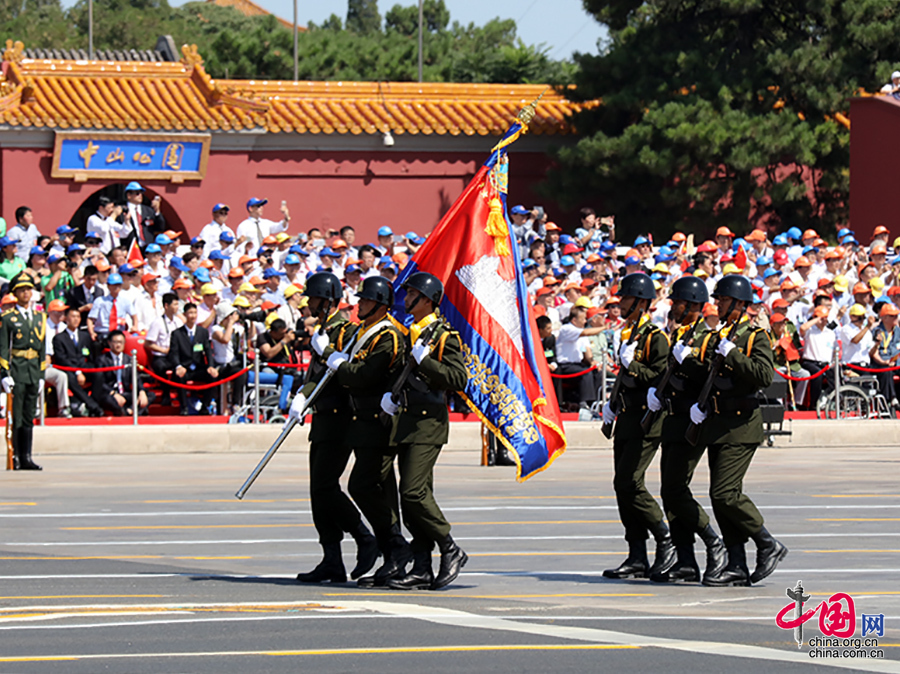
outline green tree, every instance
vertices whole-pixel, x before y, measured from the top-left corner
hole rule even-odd
[[[377,0],[348,0],[348,7],[346,24],[347,30],[364,35],[381,32],[381,16],[378,10]]]
[[[589,193],[631,230],[671,233],[673,227],[708,235],[716,225],[731,224],[745,229],[748,219],[789,226],[815,227],[824,232],[846,220],[849,200],[849,131],[835,121],[834,113],[848,111],[848,98],[858,91],[884,82],[900,49],[900,4],[854,0],[585,0],[585,7],[610,28],[609,43],[599,55],[578,55],[577,99],[603,101],[574,120],[582,136],[576,146],[558,150],[559,169],[552,174],[546,190],[573,205]]]

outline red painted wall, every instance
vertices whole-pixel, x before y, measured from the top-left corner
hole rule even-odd
[[[866,243],[870,240],[872,232],[877,225],[883,224],[889,228],[893,237],[900,236],[900,210],[897,206],[897,197],[900,191],[900,102],[888,97],[855,98],[851,102],[850,216],[851,226],[861,242]]]
[[[164,214],[172,226],[194,236],[211,218],[211,206],[222,201],[233,207],[229,224],[235,227],[245,216],[245,202],[252,196],[269,198],[265,216],[277,221],[281,200],[287,200],[292,217],[291,234],[314,227],[338,229],[348,223],[356,228],[358,242],[374,241],[377,228],[389,224],[396,233],[431,231],[464,187],[486,155],[477,153],[349,152],[277,151],[269,152],[211,152],[206,178],[177,185],[162,181],[141,181],[150,195],[161,194]],[[16,206],[29,205],[34,211],[36,224],[43,233],[52,233],[60,224],[67,223],[81,204],[93,193],[115,181],[92,180],[85,183],[50,178],[52,151],[40,149],[3,148],[0,157],[0,213],[11,223]],[[510,204],[523,203],[528,206],[542,203],[552,215],[554,206],[532,193],[535,185],[541,181],[550,161],[541,153],[515,153],[511,155]]]

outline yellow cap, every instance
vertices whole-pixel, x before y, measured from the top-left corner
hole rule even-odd
[[[880,277],[874,277],[869,280],[869,286],[872,291],[874,297],[880,297],[884,288],[885,284],[884,280]]]
[[[666,274],[670,274],[669,266],[664,263],[660,262],[655,265],[652,270],[653,272],[657,272]]]
[[[201,295],[216,295],[217,291],[214,285],[210,283],[207,283],[202,285],[200,289]]]
[[[864,306],[858,303],[852,305],[849,310],[849,314],[852,316],[866,316],[866,310]]]
[[[304,308],[308,306],[309,302],[309,298],[305,295],[301,297],[298,307],[300,308]]]
[[[741,272],[739,268],[733,263],[726,263],[723,268],[723,275],[736,274],[740,274]]]
[[[239,292],[243,293],[247,292],[248,293],[258,293],[262,291],[257,288],[252,284],[248,282],[244,282],[239,288]]]
[[[287,233],[281,232],[275,235],[276,240],[279,244],[290,239],[291,237]]]
[[[577,306],[586,308],[590,308],[593,306],[589,298],[585,296],[581,296],[575,301],[574,306]]]
[[[271,325],[275,320],[279,318],[279,316],[276,312],[272,312],[266,316],[265,321],[265,325],[267,329],[271,327]]]
[[[660,290],[661,290],[663,286],[662,285],[659,281],[655,280],[654,279],[653,283],[655,290],[659,291]]]
[[[707,278],[709,277],[708,273],[701,269],[696,269],[693,275],[699,278]]]
[[[300,288],[294,284],[290,284],[284,291],[283,296],[287,299],[300,292],[302,292]]]
[[[849,288],[849,281],[846,277],[842,275],[834,276],[833,282],[835,291],[843,293],[847,292]]]
[[[233,307],[246,308],[250,308],[251,304],[247,298],[242,296],[237,296],[232,303]]]

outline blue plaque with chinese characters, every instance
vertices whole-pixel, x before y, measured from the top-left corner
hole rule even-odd
[[[155,134],[131,133],[56,132],[56,136],[51,174],[52,178],[71,178],[78,182],[98,178],[132,179],[139,177],[146,179],[167,179],[173,182],[203,179],[208,159],[210,134]]]

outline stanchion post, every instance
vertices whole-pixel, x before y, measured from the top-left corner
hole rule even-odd
[[[601,384],[600,389],[601,393],[600,397],[601,401],[601,405],[606,403],[606,391],[607,369],[607,358],[606,354],[603,354],[601,360],[602,365],[601,368]]]
[[[131,355],[132,392],[132,403],[133,425],[137,426],[139,413],[138,404],[138,374],[137,351],[132,348]]]
[[[258,351],[254,360],[254,375],[255,381],[254,385],[255,389],[254,398],[254,424],[259,424],[260,414],[260,354]]]
[[[44,427],[45,423],[45,413],[46,391],[46,380],[44,380],[44,385],[40,387],[39,396],[39,425]]]
[[[840,363],[841,347],[840,340],[836,340],[833,356],[835,394],[836,412],[836,419],[842,419],[841,392],[841,372]]]

